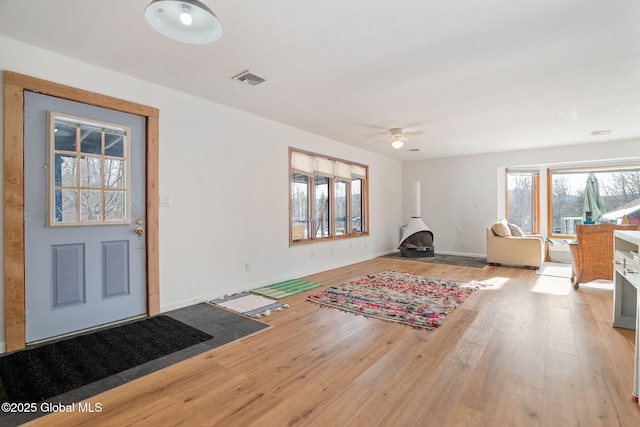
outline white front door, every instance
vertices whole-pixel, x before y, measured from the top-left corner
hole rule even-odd
[[[24,194],[26,339],[28,343],[140,315],[146,314],[145,169],[145,117],[137,116],[25,91],[24,120]]]

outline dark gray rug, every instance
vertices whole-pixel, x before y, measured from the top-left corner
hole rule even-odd
[[[213,338],[212,336],[167,316],[161,315],[121,325],[28,349],[15,352],[0,358],[0,375],[4,393],[3,400],[10,402],[39,402],[105,378]]]
[[[162,314],[214,337],[163,356],[91,383],[84,385],[41,402],[34,402],[37,412],[0,412],[0,426],[16,426],[46,414],[41,409],[41,405],[49,403],[53,404],[58,403],[65,405],[84,400],[93,396],[174,364],[256,332],[269,327],[269,325],[236,313],[204,303],[194,305]],[[51,372],[57,371],[57,366],[51,366]]]
[[[409,261],[450,265],[477,268],[483,268],[487,266],[486,258],[450,255],[435,254],[435,257],[426,257],[412,258],[402,257],[399,251],[394,253],[382,256],[385,258]]]

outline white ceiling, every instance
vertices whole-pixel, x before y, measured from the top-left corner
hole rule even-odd
[[[222,39],[205,46],[184,45],[159,35],[142,17],[149,0],[0,0],[0,34],[93,64],[153,82],[372,151],[405,160],[420,159],[640,137],[640,0],[204,0],[216,13],[224,28]],[[397,151],[386,142],[385,129],[396,127],[425,131]],[[268,80],[254,87],[230,79],[246,69]],[[590,130],[613,129],[611,135],[592,137]]]

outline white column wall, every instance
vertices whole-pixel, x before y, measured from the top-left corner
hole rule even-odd
[[[160,109],[160,197],[165,201],[171,200],[171,206],[160,208],[160,304],[163,311],[221,296],[371,258],[394,249],[397,242],[397,231],[402,224],[401,162],[154,84],[107,70],[0,36],[0,70],[7,70],[151,106]],[[288,146],[370,165],[370,236],[289,247],[289,201]],[[4,340],[4,295],[0,292],[0,351]],[[0,102],[0,118],[4,110]]]

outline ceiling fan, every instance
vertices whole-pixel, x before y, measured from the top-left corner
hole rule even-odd
[[[398,127],[396,128],[392,128],[388,130],[389,139],[384,141],[380,141],[379,143],[383,142],[390,141],[393,148],[398,149],[402,148],[404,144],[407,140],[409,136],[412,136],[424,134],[425,132],[420,130],[416,131],[409,132],[405,132],[403,128]]]

